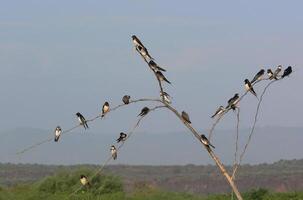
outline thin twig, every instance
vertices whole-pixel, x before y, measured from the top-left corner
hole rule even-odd
[[[119,152],[119,151],[124,145],[132,135],[134,132],[136,128],[138,128],[140,123],[145,116],[151,112],[154,111],[159,108],[163,108],[167,106],[156,106],[152,108],[151,108],[147,114],[143,116],[140,117],[130,131],[128,132],[127,137],[125,141],[121,143],[117,149],[117,152]],[[89,182],[90,182],[99,174],[100,174],[113,158],[112,158],[111,154],[100,167],[99,169],[95,171],[95,172],[90,178]],[[67,199],[74,195],[84,187],[82,184],[80,187],[79,187],[69,195]]]
[[[236,130],[235,145],[234,161],[233,168],[234,169],[237,164],[238,147],[239,133],[240,116],[240,107],[238,107],[237,110],[237,117]],[[231,200],[235,199],[234,198],[234,194],[232,190],[231,192]]]
[[[261,104],[266,91],[272,83],[276,82],[278,80],[273,80],[267,84],[263,91],[261,95],[256,109],[256,113],[255,113],[253,125],[247,141],[247,143],[246,143],[242,153],[241,152],[240,158],[238,163],[233,170],[232,177],[232,179],[235,179],[235,175],[242,161],[247,149],[250,142],[255,129]]]
[[[107,114],[111,112],[112,111],[114,111],[121,107],[126,106],[133,103],[141,102],[145,101],[152,102],[163,102],[159,99],[153,98],[155,99],[149,98],[140,98],[142,99],[132,100],[128,103],[130,104],[121,104],[114,107],[110,109],[108,113]],[[53,136],[46,139],[36,143],[16,153],[16,155],[20,155],[25,153],[26,152],[39,146],[48,142],[53,141],[54,137]],[[75,129],[82,126],[82,125],[79,124],[69,129],[62,131],[61,136],[61,137],[65,134],[72,132]],[[98,115],[90,119],[86,120],[86,122],[92,122],[101,117],[101,115]]]

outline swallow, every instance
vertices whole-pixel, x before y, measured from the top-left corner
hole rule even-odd
[[[157,71],[164,71],[165,73],[166,70],[160,67],[155,61],[151,60],[150,60],[148,64],[152,70],[156,72]]]
[[[222,106],[221,105],[211,117],[212,118],[214,118],[216,116],[220,116],[225,112],[225,108]]]
[[[262,68],[255,76],[251,82],[252,83],[257,82],[255,81],[261,80],[265,72],[264,68],[263,70]]]
[[[239,95],[237,92],[233,97],[228,100],[228,107],[227,105],[226,109],[232,108],[231,109],[235,110],[236,108],[236,106],[239,101],[240,100]]]
[[[253,95],[257,97],[257,95],[255,91],[254,90],[252,85],[248,79],[245,79],[244,83],[245,81],[245,87],[246,91],[248,91],[252,93]]]
[[[144,116],[150,111],[148,107],[144,107],[141,111],[139,115],[137,116],[142,116],[143,117]]]
[[[133,42],[135,46],[135,47],[140,46],[144,47],[144,46],[140,40],[134,35],[130,36],[132,37]]]
[[[153,59],[148,52],[147,48],[143,45],[141,41],[134,35],[133,34],[132,39],[136,49],[145,59],[148,58],[149,60],[153,60]]]
[[[280,77],[283,78],[290,75],[292,72],[292,67],[290,66],[288,66],[284,71],[282,76]]]
[[[117,142],[118,143],[122,141],[123,143],[127,138],[127,134],[126,134],[122,132],[121,131],[119,138],[116,140]]]
[[[216,147],[212,145],[203,133],[201,136],[201,142],[205,145],[210,149],[210,145],[213,149],[214,148]]]
[[[117,150],[115,146],[113,144],[110,149],[111,153],[113,159],[116,160],[117,158]]]
[[[61,127],[59,126],[57,126],[55,130],[55,136],[54,141],[57,142],[58,142],[59,139],[62,132]]]
[[[124,95],[122,99],[123,103],[125,104],[129,104],[130,100],[130,96],[128,95]]]
[[[90,186],[90,182],[89,182],[87,177],[85,175],[81,175],[80,177],[80,181],[83,186],[87,186],[85,185]]]
[[[89,128],[87,124],[86,120],[81,113],[77,112],[76,114],[80,123],[81,126],[82,124],[85,129]]]
[[[107,112],[109,112],[110,108],[108,101],[107,103],[106,101],[103,105],[102,109],[102,113],[101,117],[104,117]]]
[[[267,73],[269,80],[272,80],[273,78],[273,73],[271,69],[269,69],[268,68]]]
[[[160,96],[163,100],[164,98],[164,101],[168,104],[172,103],[171,102],[171,99],[169,94],[165,92],[161,92],[160,90]]]
[[[275,70],[273,74],[273,78],[276,80],[278,80],[278,76],[282,69],[282,65],[279,65],[276,70]]]
[[[163,72],[157,71],[156,74],[157,78],[161,81],[165,81],[170,84],[172,83],[166,79],[166,77],[161,73]]]
[[[191,122],[188,114],[184,111],[182,111],[181,115],[183,120],[188,123],[191,124]]]

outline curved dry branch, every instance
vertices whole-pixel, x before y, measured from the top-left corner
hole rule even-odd
[[[247,149],[250,142],[255,129],[256,124],[257,122],[258,116],[260,109],[261,104],[266,91],[269,87],[272,84],[280,79],[276,80],[273,80],[267,84],[263,91],[261,95],[256,109],[256,113],[255,113],[253,125],[247,141],[247,143],[246,143],[242,153],[241,152],[240,158],[238,163],[233,170],[232,177],[233,181],[235,178],[235,176],[238,169],[242,161]]]
[[[128,103],[130,104],[121,104],[114,107],[110,109],[108,113],[105,115],[107,115],[112,111],[114,111],[121,107],[126,106],[133,103],[142,102],[146,102],[144,101],[151,102],[163,102],[159,99],[153,98],[155,99],[149,98],[140,98],[142,99],[132,100]],[[37,147],[48,142],[53,141],[54,137],[52,137],[54,136],[50,137],[34,144],[16,153],[16,155],[21,155],[28,151]],[[63,130],[61,134],[62,136],[65,134],[70,133],[75,129],[82,126],[82,125],[79,124],[75,126],[66,130]],[[92,122],[101,117],[100,113],[99,115],[96,116],[90,119],[86,120],[88,122]]]
[[[145,117],[151,112],[157,110],[157,109],[167,107],[165,106],[156,106],[152,108],[151,108],[147,114],[143,116],[140,117],[132,128],[128,133],[127,136],[126,141],[122,142],[117,149],[117,152],[119,152],[119,151],[124,145],[132,135],[136,129],[137,128],[139,127],[140,123],[143,119]],[[100,174],[113,158],[112,158],[111,154],[95,172],[90,178],[89,182],[91,182],[93,178]],[[68,195],[67,199],[74,195],[84,187],[82,184],[81,186],[74,191],[69,195]]]

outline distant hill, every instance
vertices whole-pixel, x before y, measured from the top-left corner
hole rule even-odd
[[[113,165],[105,167],[105,173],[113,174],[122,177],[126,190],[130,191],[132,188],[146,185],[171,191],[195,193],[200,194],[229,192],[230,189],[223,178],[219,173],[216,167],[211,165],[202,166],[198,165],[172,166],[141,166],[119,165]],[[239,175],[237,179],[237,183],[241,191],[246,191],[253,188],[265,188],[276,192],[297,191],[303,191],[303,159],[301,160],[281,160],[272,164],[245,165],[240,168]],[[0,181],[1,185],[12,185],[24,182],[33,182],[41,179],[46,176],[51,175],[63,170],[73,170],[85,167],[95,169],[99,167],[96,165],[85,165],[63,166],[49,165],[27,164],[0,164]]]

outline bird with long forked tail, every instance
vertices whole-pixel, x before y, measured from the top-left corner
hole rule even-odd
[[[127,134],[126,134],[122,132],[121,131],[119,138],[116,140],[117,142],[118,143],[122,141],[122,142],[126,141],[127,137]]]
[[[78,119],[80,123],[80,125],[81,125],[86,129],[88,129],[89,128],[87,124],[87,122],[83,115],[81,113],[77,112],[76,114]]]
[[[225,112],[225,108],[222,106],[221,105],[211,117],[212,118],[217,117],[215,116],[220,116]]]
[[[61,127],[59,126],[57,126],[55,130],[55,136],[54,141],[57,142],[58,142],[59,139],[61,135],[62,131]]]
[[[263,70],[262,68],[254,77],[251,82],[252,83],[257,82],[255,81],[261,80],[265,72],[264,68]]]
[[[230,109],[235,110],[239,101],[240,100],[239,95],[237,92],[233,97],[228,100],[228,104],[226,108],[227,109],[232,108]]]
[[[207,138],[203,133],[201,136],[201,142],[205,145],[210,149],[210,145],[212,148],[215,148],[215,146],[211,144]]]
[[[245,81],[245,87],[246,91],[248,91],[252,93],[256,98],[257,96],[257,95],[252,85],[248,79],[245,79],[244,83]]]
[[[113,159],[116,160],[117,158],[117,150],[115,146],[113,144],[110,149],[111,153]]]
[[[187,113],[184,111],[182,111],[181,115],[184,122],[186,122],[190,124],[191,124],[190,118],[188,114],[189,113]]]
[[[102,108],[102,113],[101,117],[104,117],[106,113],[108,113],[110,109],[110,106],[108,102],[105,102]]]

